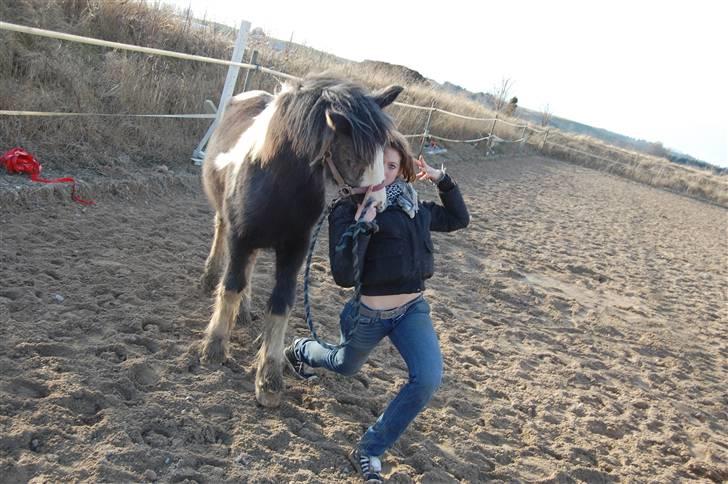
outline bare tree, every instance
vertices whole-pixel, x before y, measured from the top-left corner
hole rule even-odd
[[[508,96],[513,84],[512,80],[507,78],[503,78],[499,86],[495,86],[493,90],[494,107],[496,112],[501,112],[501,111],[507,103]]]

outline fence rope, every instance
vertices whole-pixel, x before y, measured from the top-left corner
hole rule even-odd
[[[574,151],[583,155],[592,157],[611,165],[616,165],[622,167],[628,167],[629,165],[625,163],[615,162],[611,160],[602,157],[598,155],[596,155],[564,145],[559,144],[546,141],[545,144],[568,150]]]
[[[528,137],[524,136],[520,138],[513,140],[507,140],[499,137],[495,135],[493,135],[494,141],[497,143],[518,143],[523,142],[523,141],[528,139]]]
[[[406,107],[416,109],[429,111],[429,110],[433,109],[433,108],[422,106],[404,103],[395,101],[393,104],[394,105],[402,107]]]
[[[0,21],[0,30],[4,30],[93,45],[174,58],[230,66],[236,66],[269,74],[277,78],[296,80],[301,78],[254,64],[236,62],[203,56],[109,41],[20,25]],[[163,118],[202,119],[215,119],[215,114],[125,114],[91,113],[48,112],[13,110],[0,110],[0,115],[35,116],[51,117],[56,116],[73,116]],[[467,120],[478,121],[493,121],[519,128],[525,128],[535,133],[543,133],[547,130],[542,130],[526,124],[516,124],[497,118],[482,118],[463,115],[438,108],[422,106],[399,102],[393,102],[397,106],[435,112]],[[491,136],[468,140],[458,140],[441,137],[426,133],[419,134],[405,135],[407,139],[428,136],[434,139],[455,143],[472,143],[486,140]],[[614,164],[610,160],[576,149],[546,141],[545,144],[570,150]],[[503,142],[516,143],[524,141],[526,137],[515,140],[504,140],[495,136],[496,141]]]
[[[0,110],[0,115],[30,116],[53,117],[58,116],[87,117],[131,117],[154,118],[175,118],[198,119],[215,119],[215,114],[132,114],[118,113],[114,114],[110,113],[87,113],[65,112],[49,112],[27,111],[4,110]]]
[[[430,137],[437,140],[450,142],[455,143],[473,143],[483,141],[489,138],[489,136],[486,136],[481,138],[466,140],[460,140],[450,139],[429,134],[429,138]]]
[[[298,80],[298,77],[253,64],[236,62],[197,55],[189,54],[166,50],[108,41],[54,31],[24,26],[0,21],[0,29],[57,39],[71,41],[93,45],[163,56],[194,61],[211,63],[229,66],[236,66],[251,69],[255,69],[273,75],[289,79]]]
[[[490,121],[495,121],[515,127],[522,128],[526,128],[536,133],[544,133],[545,131],[526,124],[511,123],[498,118],[484,118],[468,116],[448,111],[438,108],[433,108],[422,106],[398,102],[394,102],[393,104],[399,106],[422,110],[430,110],[455,117],[468,120],[485,122]]]

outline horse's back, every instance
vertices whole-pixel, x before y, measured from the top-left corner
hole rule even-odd
[[[271,94],[264,91],[248,91],[232,97],[227,104],[222,118],[211,138],[207,148],[203,165],[203,185],[208,196],[219,211],[224,190],[224,182],[227,170],[216,166],[215,161],[219,154],[229,152],[241,138],[242,134],[252,125],[256,117],[266,108],[273,98]]]
[[[217,154],[229,151],[235,145],[242,135],[252,124],[255,119],[273,99],[272,95],[264,91],[249,91],[237,95],[231,98],[226,107],[222,118],[211,138],[206,154],[206,159],[213,160]]]

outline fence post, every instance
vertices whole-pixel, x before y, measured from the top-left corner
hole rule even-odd
[[[549,132],[550,128],[547,128],[546,133],[545,131],[544,137],[540,145],[539,150],[542,151],[543,151]]]
[[[490,150],[492,146],[492,138],[495,126],[497,122],[498,118],[498,112],[496,112],[495,117],[491,126],[486,145],[486,156],[488,155]]]
[[[418,158],[422,154],[424,147],[425,142],[429,135],[429,132],[432,115],[435,110],[434,106],[436,102],[433,100],[430,108],[428,112],[428,115],[419,151]]]
[[[525,124],[522,131],[520,146],[519,147],[519,154],[522,154],[526,139],[526,131],[527,127]]]
[[[193,152],[192,159],[195,165],[201,165],[205,154],[205,147],[224,112],[227,102],[231,96],[236,83],[240,67],[232,65],[229,67],[223,90],[220,99],[215,119],[196,148]],[[240,63],[243,57],[251,24],[246,20],[241,21],[236,42],[232,56],[232,62]]]
[[[247,69],[242,91],[245,92],[248,90],[250,81],[255,70]],[[253,50],[250,61],[249,63],[257,66],[258,50]]]

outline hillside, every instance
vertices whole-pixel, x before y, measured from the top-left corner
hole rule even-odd
[[[56,40],[0,30],[0,109],[85,113],[89,116],[70,117],[0,116],[1,151],[20,145],[37,156],[46,170],[71,171],[78,176],[89,172],[110,175],[137,166],[165,165],[177,169],[188,164],[190,156],[209,126],[209,120],[144,118],[125,116],[138,114],[167,115],[205,112],[205,99],[218,103],[227,70],[226,66],[190,62]],[[552,125],[547,137],[536,122],[524,129],[517,118],[485,123],[450,115],[446,111],[476,119],[492,118],[495,114],[488,107],[488,94],[471,95],[433,84],[414,70],[375,61],[351,62],[309,47],[269,38],[264,32],[253,29],[245,59],[250,59],[253,50],[259,51],[258,64],[296,76],[327,70],[336,75],[359,81],[371,90],[398,83],[406,88],[398,101],[423,106],[435,105],[438,110],[430,119],[429,134],[442,138],[460,140],[479,139],[492,134],[491,142],[478,144],[484,156],[528,151],[616,174],[628,179],[728,206],[728,180],[700,167],[685,168],[657,155],[622,148],[590,136],[577,135]],[[220,59],[230,59],[234,38],[231,28],[185,16],[156,3],[152,5],[140,1],[114,2],[63,0],[25,0],[16,4],[0,3],[0,18],[9,22],[106,40],[159,48]],[[402,133],[422,134],[429,117],[427,110],[396,107],[389,109]],[[247,88],[274,92],[281,85],[277,77],[254,71]],[[240,75],[235,91],[240,91],[246,75]],[[414,137],[413,144],[418,147],[422,139]]]
[[[728,174],[728,168],[719,167],[693,157],[687,154],[665,148],[658,142],[652,142],[632,137],[553,115],[549,119],[548,125],[564,132],[588,136],[618,147],[651,155],[661,156],[675,163],[691,166],[702,169],[711,171],[717,174]],[[439,84],[434,81],[429,82],[436,84],[446,91],[464,96],[486,106],[490,109],[494,108],[495,104],[493,95],[489,93],[477,92],[472,92],[458,85],[448,82]],[[515,117],[536,125],[542,125],[543,113],[519,105]]]

